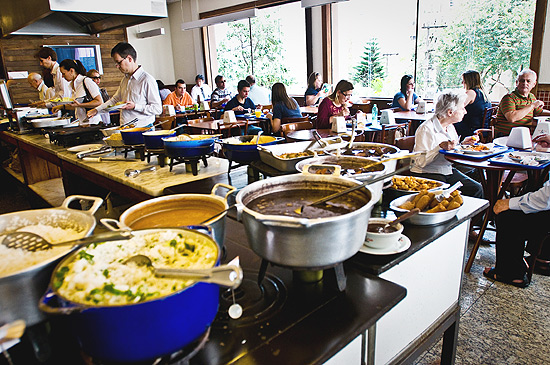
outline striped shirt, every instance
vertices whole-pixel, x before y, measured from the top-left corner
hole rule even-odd
[[[499,105],[495,127],[495,131],[508,136],[512,127],[526,126],[529,127],[532,121],[534,115],[538,115],[542,113],[543,109],[544,108],[540,107],[530,111],[527,115],[518,121],[512,122],[508,121],[505,116],[506,113],[524,108],[537,100],[531,92],[526,98],[519,94],[517,90],[514,90],[513,92],[504,96]]]

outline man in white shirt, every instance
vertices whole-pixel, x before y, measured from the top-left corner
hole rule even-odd
[[[111,51],[111,56],[115,64],[124,75],[115,94],[107,101],[94,109],[88,111],[88,116],[92,117],[103,110],[118,103],[126,103],[121,108],[120,120],[121,124],[131,121],[137,117],[136,127],[143,127],[154,123],[156,115],[162,114],[162,104],[157,84],[155,78],[143,70],[141,66],[137,64],[137,52],[129,43],[123,42],[119,42]]]
[[[268,89],[258,85],[257,86],[255,78],[252,74],[246,77],[246,81],[250,84],[249,98],[253,101],[255,105],[267,105],[271,104],[271,93]]]
[[[33,72],[28,75],[27,79],[31,87],[37,90],[39,94],[39,100],[47,100],[53,98],[54,94],[53,88],[48,88],[43,81],[42,76],[38,73]]]
[[[191,93],[191,97],[193,100],[193,102],[197,102],[200,99],[201,102],[205,100],[209,100],[211,96],[212,91],[209,85],[205,83],[204,82],[204,77],[202,74],[198,74],[195,79],[195,81],[196,85],[192,87]]]
[[[41,47],[41,49],[37,52],[36,57],[39,58],[40,66],[50,71],[53,77],[54,84],[53,88],[54,92],[53,98],[58,98],[71,97],[72,93],[71,89],[68,82],[64,79],[59,69],[59,65],[57,62],[57,54],[52,48],[48,47]],[[49,101],[49,99],[44,99],[45,102]]]

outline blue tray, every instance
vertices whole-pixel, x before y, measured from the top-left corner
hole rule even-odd
[[[510,159],[505,155],[499,155],[501,156],[494,157],[489,159],[489,163],[497,165],[528,169],[539,170],[543,169],[550,165],[550,160],[546,161],[547,162],[542,162],[537,166],[525,165]],[[526,151],[520,151],[512,149],[513,151],[522,152]]]
[[[441,149],[440,153],[447,155],[468,159],[475,160],[486,160],[504,153],[506,152],[513,151],[513,149],[505,146],[498,146],[493,153],[481,154],[468,154],[451,150],[453,151],[449,151]]]

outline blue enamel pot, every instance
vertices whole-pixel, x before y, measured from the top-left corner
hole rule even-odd
[[[260,160],[260,156],[257,149],[257,145],[267,146],[276,144],[285,139],[281,137],[264,136],[260,136],[260,140],[258,144],[252,143],[254,139],[259,137],[255,135],[246,135],[244,136],[239,136],[227,138],[221,140],[222,146],[222,151],[225,157],[229,160],[244,163]]]
[[[87,305],[72,301],[61,295],[54,287],[57,273],[70,262],[77,259],[79,249],[58,264],[52,275],[48,292],[41,299],[39,305],[40,309],[50,314],[70,315],[72,329],[84,352],[92,357],[106,361],[121,362],[129,362],[148,361],[177,351],[199,338],[209,327],[216,315],[219,303],[219,285],[207,283],[196,283],[169,295],[140,303],[123,305]],[[162,231],[172,230],[191,238],[204,240],[218,248],[214,240],[206,234],[188,229],[163,228]],[[151,233],[160,229],[133,230],[133,235]],[[219,263],[221,250],[217,249],[216,267]]]
[[[153,131],[143,132],[143,136],[145,147],[149,149],[163,149],[164,145],[163,138],[171,137],[176,135],[176,132],[171,130],[159,130],[157,131]]]
[[[141,128],[137,128],[123,129],[120,131],[125,145],[137,145],[144,144],[144,140],[143,133],[152,130],[152,127],[139,127]]]

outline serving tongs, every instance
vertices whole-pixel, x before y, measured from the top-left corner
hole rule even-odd
[[[1,243],[9,248],[20,249],[33,252],[37,251],[50,249],[59,246],[80,246],[91,243],[98,242],[112,241],[128,239],[132,237],[131,231],[122,231],[108,232],[73,240],[52,244],[42,237],[34,233],[21,231],[23,232],[15,232],[7,233]]]
[[[105,145],[100,148],[95,150],[94,150],[82,152],[77,153],[76,156],[79,159],[83,159],[83,158],[95,155],[97,155],[102,154],[113,151],[112,150],[111,146]]]

